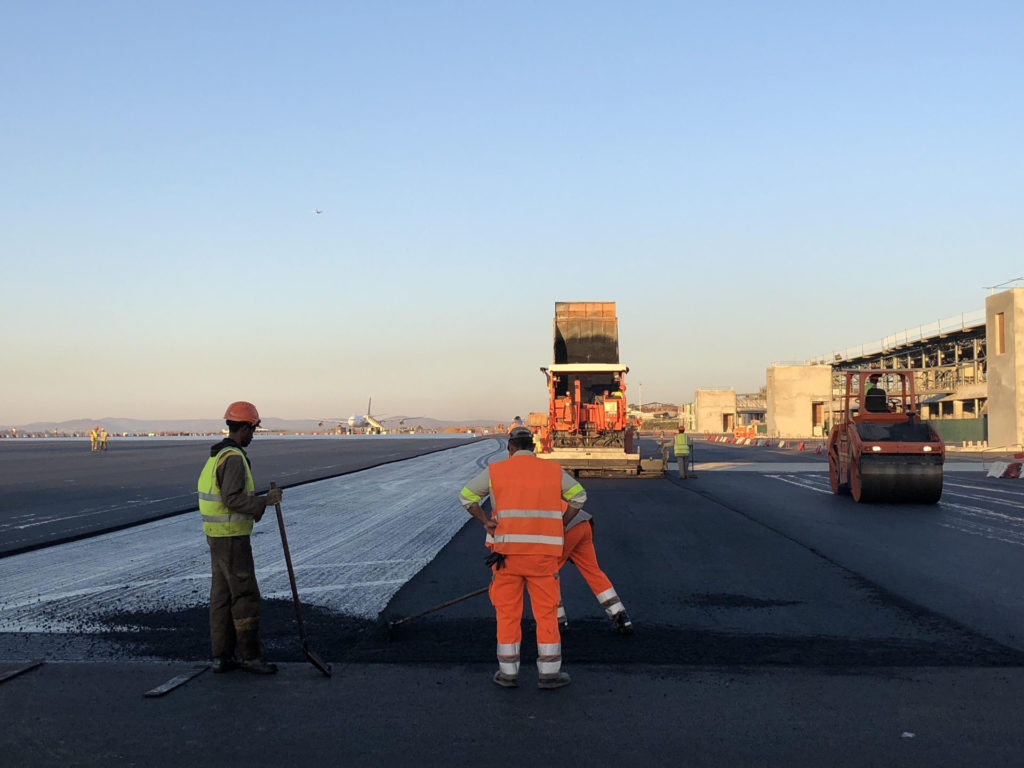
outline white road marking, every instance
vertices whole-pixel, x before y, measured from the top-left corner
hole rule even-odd
[[[996,485],[986,486],[946,481],[944,487],[942,499],[937,506],[940,515],[927,522],[952,530],[1024,548],[1024,505],[1022,501],[1023,494]],[[820,486],[805,476],[788,476],[781,474],[766,474],[766,476],[794,486],[821,493],[832,494],[830,485]],[[1009,514],[989,507],[1009,507],[1019,514]],[[959,503],[951,499],[961,499],[990,506],[975,506],[968,503]],[[974,493],[959,493],[959,488],[980,492]],[[1010,500],[1002,497],[1007,493],[1017,498]]]
[[[830,487],[823,488],[819,487],[815,484],[803,482],[794,478],[789,478],[779,475],[769,474],[765,476],[793,485],[815,491],[824,493],[833,494]]]

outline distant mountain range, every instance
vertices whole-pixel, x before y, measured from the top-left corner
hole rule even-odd
[[[12,427],[20,434],[87,434],[93,426],[103,426],[110,434],[158,434],[162,433],[183,434],[216,434],[226,427],[223,419],[179,419],[151,420],[108,417],[100,419],[79,419],[56,422],[37,422],[25,424],[0,425],[0,432],[10,434]],[[348,419],[306,420],[294,420],[267,418],[262,420],[262,426],[268,430],[295,433],[329,432],[336,425],[347,425]],[[404,429],[417,428],[429,430],[467,426],[480,426],[493,427],[498,421],[488,420],[446,421],[424,417],[404,419]],[[389,421],[387,428],[398,428],[398,423]]]

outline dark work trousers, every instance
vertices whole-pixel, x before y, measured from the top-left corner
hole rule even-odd
[[[249,536],[207,537],[211,555],[212,576],[209,611],[212,658],[232,658],[237,649],[243,660],[262,658],[262,652],[259,641],[259,622],[261,598],[257,582]]]
[[[678,476],[684,479],[688,477],[688,471],[687,467],[690,457],[689,453],[682,454],[678,453],[674,453],[677,460],[678,468]]]

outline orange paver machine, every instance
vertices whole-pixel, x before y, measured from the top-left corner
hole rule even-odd
[[[546,376],[549,395],[549,407],[545,422],[539,429],[542,449],[538,456],[558,461],[566,470],[578,476],[627,476],[660,477],[664,475],[668,450],[663,450],[661,458],[641,459],[638,438],[627,414],[626,377],[629,367],[619,362],[617,318],[614,302],[555,302],[553,364],[540,369]]]

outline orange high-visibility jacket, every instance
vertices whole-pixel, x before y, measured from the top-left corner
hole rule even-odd
[[[489,465],[493,514],[498,523],[493,538],[495,551],[504,554],[550,555],[560,557],[563,544],[563,528],[562,469],[556,462],[539,459],[532,455],[520,455]]]

